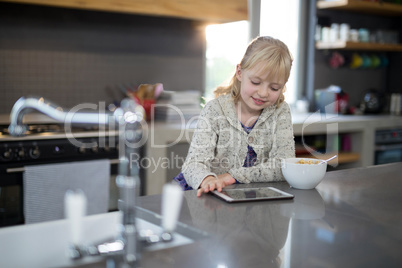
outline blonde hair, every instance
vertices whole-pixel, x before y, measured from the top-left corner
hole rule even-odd
[[[261,36],[263,37],[258,37],[251,41],[240,63],[241,70],[245,70],[253,68],[262,62],[263,66],[259,72],[269,74],[269,78],[278,78],[286,84],[289,77],[293,59],[286,45],[281,41],[269,36]],[[240,82],[237,78],[235,73],[227,86],[218,86],[214,92],[215,97],[231,93],[234,101],[237,102],[240,97]],[[278,106],[284,101],[285,97],[284,98],[285,86],[281,92],[276,104]]]

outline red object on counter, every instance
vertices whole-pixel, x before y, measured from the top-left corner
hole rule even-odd
[[[143,107],[145,112],[145,116],[147,121],[151,121],[153,119],[152,116],[152,111],[154,107],[155,103],[155,100],[153,99],[146,99],[142,100],[139,98],[138,98],[136,94],[133,94],[133,99],[134,97],[135,102]]]
[[[146,115],[146,120],[151,121],[153,119],[152,116],[153,113],[152,112],[153,109],[155,104],[155,100],[153,99],[144,99],[142,103],[142,105],[145,111]]]
[[[340,94],[336,94],[336,98],[337,104],[336,109],[337,107],[337,112],[344,114],[347,112],[348,103],[349,99],[349,95],[345,92],[342,91]]]

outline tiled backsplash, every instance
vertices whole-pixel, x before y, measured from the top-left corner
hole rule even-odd
[[[11,109],[14,102],[22,96],[32,95],[44,97],[64,107],[68,108],[81,103],[87,102],[96,103],[100,101],[110,102],[120,99],[124,96],[119,88],[120,85],[132,83],[152,83],[163,82],[165,89],[174,90],[194,89],[197,85],[192,83],[196,80],[200,80],[197,76],[202,76],[203,71],[198,59],[173,57],[161,57],[127,54],[104,55],[104,54],[24,50],[0,50],[0,113],[8,113]],[[190,70],[194,73],[191,81],[188,75],[181,75],[188,72],[188,66],[193,66]]]
[[[44,97],[66,108],[70,108],[78,104],[87,102],[94,103],[101,101],[111,102],[124,96],[119,89],[121,84],[163,83],[166,90],[185,90],[190,89],[203,90],[204,80],[204,53],[205,43],[203,31],[191,21],[136,16],[132,15],[70,10],[0,3],[0,53],[0,113],[9,113],[15,101],[22,96],[32,95]],[[60,14],[49,16],[49,11]]]

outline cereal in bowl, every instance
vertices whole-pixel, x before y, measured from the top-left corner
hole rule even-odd
[[[312,159],[305,161],[307,160],[302,159],[297,162],[295,163],[298,164],[317,164],[320,162],[317,160],[310,160]]]

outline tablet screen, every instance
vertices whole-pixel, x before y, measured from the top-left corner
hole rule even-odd
[[[211,193],[217,196],[228,202],[239,202],[250,201],[269,200],[286,199],[290,199],[294,197],[294,196],[288,193],[282,191],[273,187],[262,187],[258,188],[251,188],[229,189],[225,189],[221,191],[223,192],[214,191]]]

